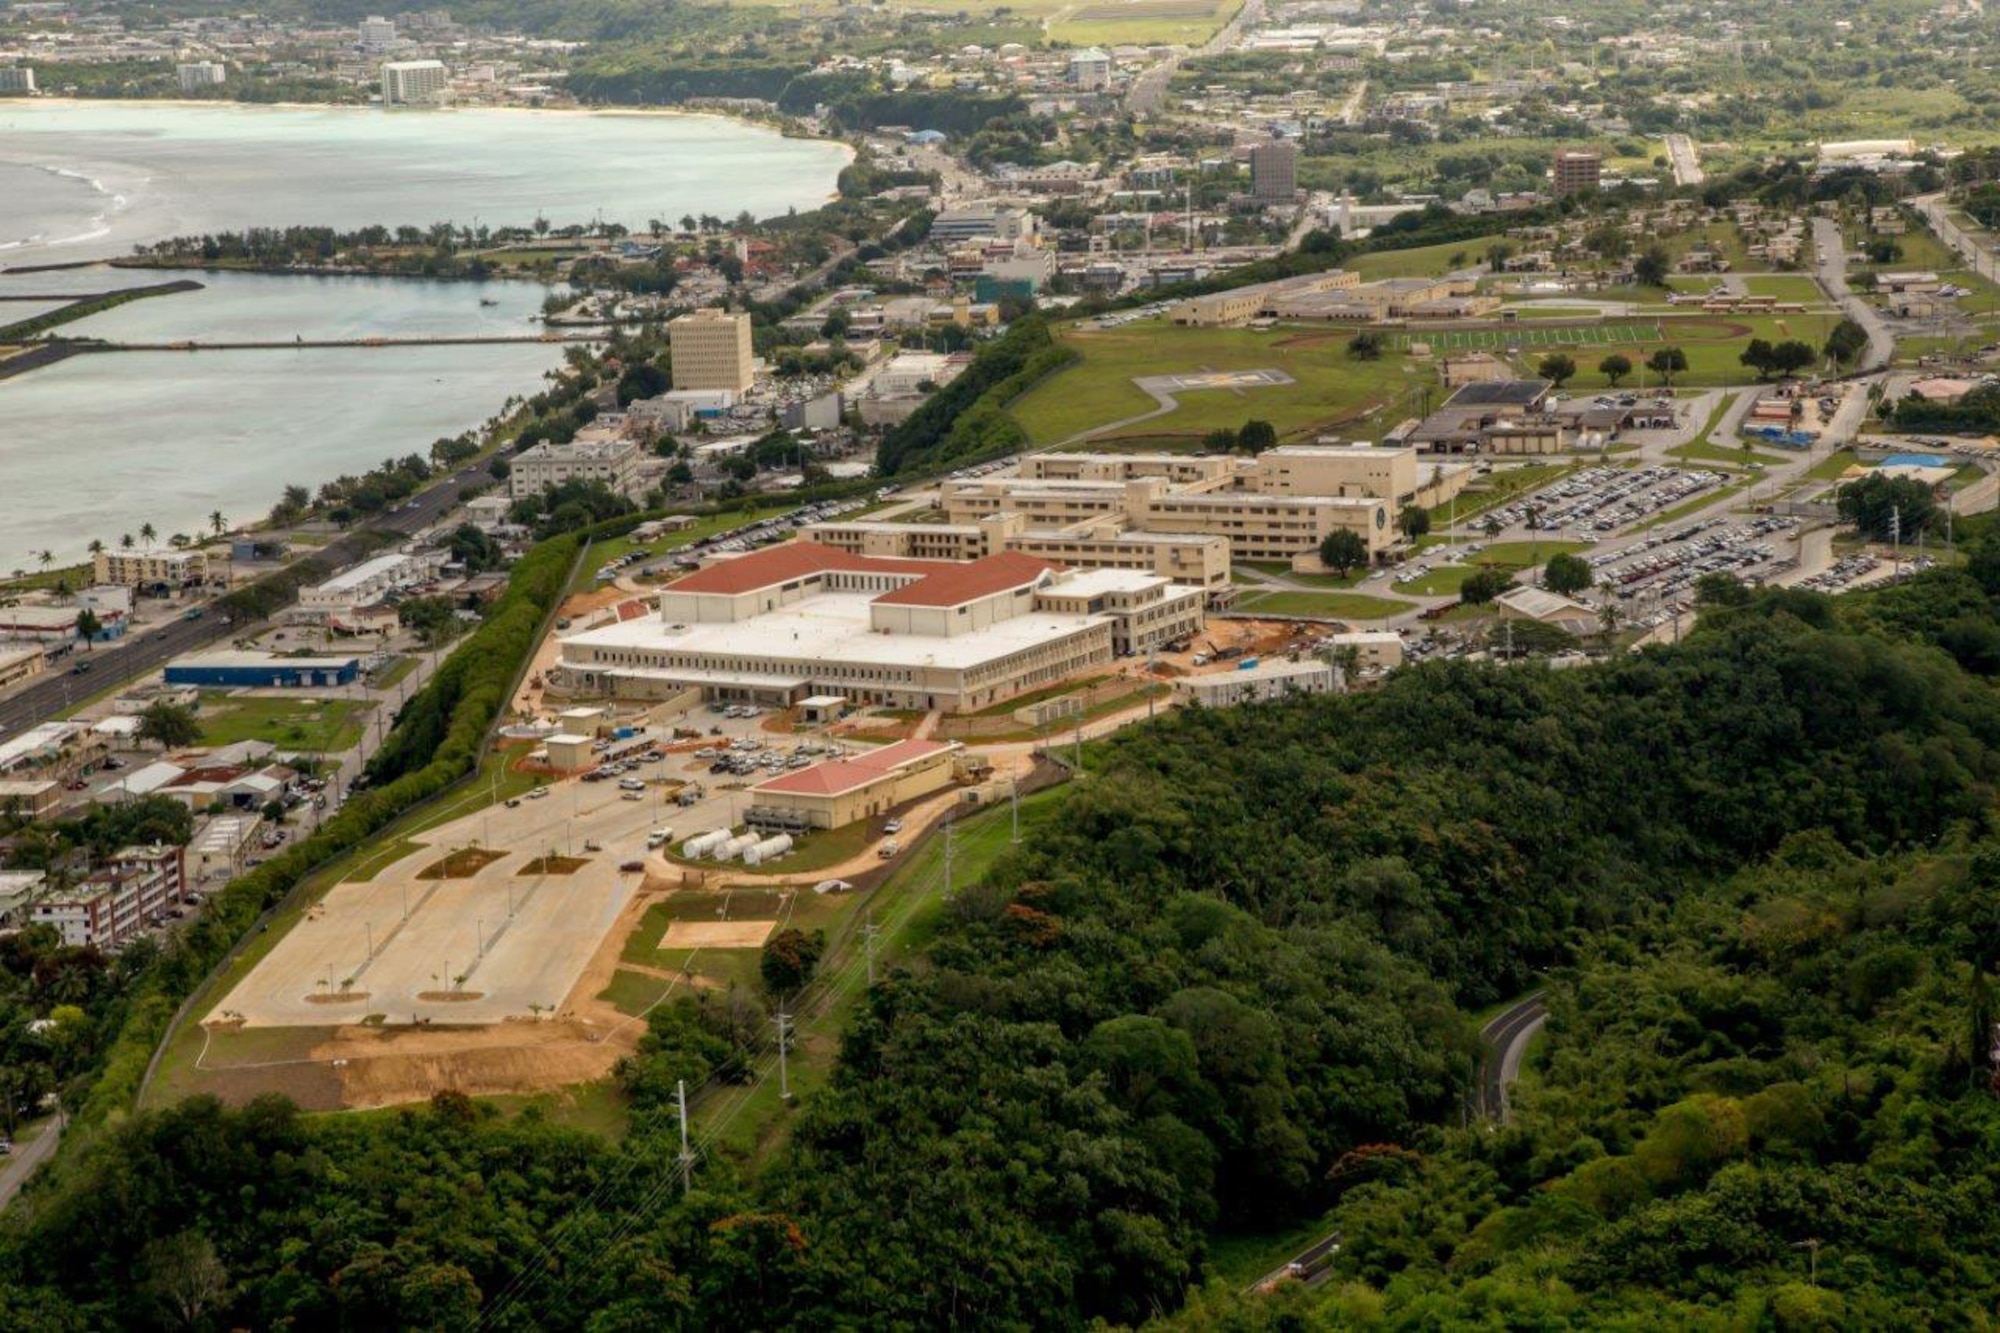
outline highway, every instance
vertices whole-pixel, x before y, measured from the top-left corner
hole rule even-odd
[[[1698,152],[1690,136],[1676,133],[1667,135],[1665,141],[1676,183],[1683,186],[1703,184],[1705,180],[1705,174],[1699,164]]]
[[[1246,0],[1235,16],[1202,46],[1191,51],[1176,51],[1138,76],[1128,88],[1125,99],[1125,110],[1135,114],[1156,112],[1160,109],[1173,74],[1187,56],[1208,56],[1222,53],[1233,47],[1246,26],[1262,16],[1265,0]]]
[[[150,674],[174,658],[222,640],[254,634],[260,627],[227,624],[221,615],[211,610],[198,620],[173,622],[117,643],[80,651],[73,660],[91,665],[87,674],[73,675],[63,667],[0,702],[0,740],[9,739],[97,695]],[[460,488],[491,479],[483,460],[433,482],[399,509],[378,516],[367,526],[406,537],[437,522],[457,504]],[[356,534],[349,534],[327,544],[314,555],[326,561],[330,572],[362,560],[368,552]]]
[[[53,1122],[46,1124],[34,1138],[16,1147],[13,1153],[0,1163],[0,1211],[4,1211],[39,1166],[53,1155],[66,1127],[66,1116],[58,1116]]]
[[[1508,1118],[1508,1089],[1517,1079],[1528,1044],[1546,1021],[1547,1011],[1541,993],[1536,992],[1511,1006],[1488,1022],[1481,1030],[1481,1039],[1488,1052],[1481,1064],[1478,1077],[1478,1093],[1482,1114],[1504,1124]]]

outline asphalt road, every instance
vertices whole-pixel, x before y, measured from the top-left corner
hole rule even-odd
[[[1489,1052],[1480,1066],[1478,1088],[1482,1110],[1489,1117],[1504,1123],[1508,1117],[1507,1090],[1517,1078],[1528,1043],[1546,1021],[1547,1011],[1541,994],[1537,992],[1509,1007],[1482,1027],[1481,1038]]]
[[[60,1118],[24,1145],[19,1145],[12,1154],[0,1163],[0,1211],[4,1211],[39,1166],[53,1154],[61,1139],[67,1121]]]
[[[1886,368],[1894,355],[1894,338],[1877,309],[1853,293],[1847,281],[1847,254],[1845,240],[1838,223],[1830,219],[1816,218],[1813,222],[1814,243],[1819,254],[1817,273],[1823,286],[1845,314],[1868,333],[1868,346],[1856,370],[1870,372]]]
[[[212,610],[196,621],[175,621],[116,644],[81,651],[75,661],[90,664],[89,673],[73,676],[66,667],[0,702],[0,740],[10,739],[87,699],[150,674],[170,660],[222,640],[254,633],[258,627],[228,624]],[[437,522],[456,505],[460,489],[476,480],[491,480],[482,461],[434,482],[399,509],[379,516],[368,526],[406,536]],[[358,535],[339,537],[315,553],[337,569],[356,562],[366,554]]]
[[[1668,134],[1665,139],[1677,186],[1698,185],[1705,182],[1705,174],[1700,166],[1698,153],[1690,137],[1684,134]]]

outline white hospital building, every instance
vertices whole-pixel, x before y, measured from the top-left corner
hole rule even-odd
[[[1049,562],[1010,552],[962,562],[866,556],[801,540],[715,563],[664,588],[659,614],[566,636],[550,683],[570,694],[665,699],[695,690],[704,698],[788,705],[811,696],[839,695],[860,703],[954,712],[982,708],[1197,632],[1203,623],[1203,591],[1147,573],[1112,568],[1071,573]]]

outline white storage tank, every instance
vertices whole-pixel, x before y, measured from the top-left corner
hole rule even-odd
[[[734,860],[755,845],[760,839],[755,833],[746,833],[725,841],[714,849],[712,856],[719,861],[729,861]]]
[[[778,834],[758,842],[743,853],[743,860],[746,865],[756,865],[783,854],[792,848],[793,840],[790,834]]]
[[[697,859],[708,854],[730,838],[727,829],[716,829],[693,837],[685,841],[682,846],[682,856],[687,859]]]

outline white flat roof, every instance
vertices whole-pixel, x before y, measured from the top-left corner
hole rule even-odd
[[[382,575],[393,573],[412,561],[413,557],[402,553],[391,553],[378,556],[330,578],[317,586],[317,591],[328,592],[342,592],[362,584]]]
[[[1161,576],[1142,571],[1121,569],[1088,569],[1078,571],[1042,590],[1045,594],[1057,597],[1087,595],[1106,592],[1134,592],[1162,586],[1171,597],[1177,589]],[[1190,585],[1178,588],[1179,592],[1192,593],[1201,591]]]
[[[553,745],[575,745],[591,743],[592,737],[571,733],[556,733],[545,738],[545,743]]]
[[[674,651],[705,655],[745,655],[799,662],[803,679],[818,663],[963,668],[1063,639],[1092,627],[1111,624],[1110,616],[1032,613],[1007,619],[987,628],[949,637],[875,633],[869,609],[878,593],[830,593],[808,598],[771,613],[741,622],[694,624],[676,632],[652,616],[594,629],[564,638],[564,644]],[[676,668],[665,673],[679,678],[687,674]]]

